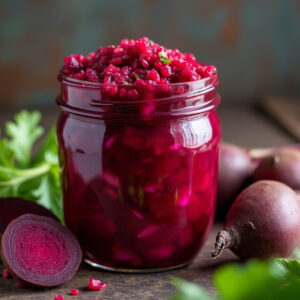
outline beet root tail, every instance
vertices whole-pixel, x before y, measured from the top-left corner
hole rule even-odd
[[[216,240],[214,248],[211,252],[211,258],[214,259],[218,257],[223,253],[224,249],[229,248],[234,244],[236,239],[233,231],[229,229],[224,229],[217,233]]]

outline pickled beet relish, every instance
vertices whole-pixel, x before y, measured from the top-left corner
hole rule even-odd
[[[93,52],[84,57],[82,54],[68,56],[64,60],[63,73],[67,76],[75,79],[97,83],[101,83],[107,87],[107,97],[114,99],[144,99],[155,98],[155,92],[159,92],[159,89],[153,91],[153,87],[160,85],[165,85],[171,83],[189,82],[198,80],[209,77],[216,73],[216,68],[211,65],[206,65],[197,61],[192,53],[182,53],[177,49],[168,49],[144,37],[136,40],[123,39],[119,46],[108,46],[104,48],[98,48],[96,52]],[[128,89],[129,85],[132,88]]]
[[[75,117],[81,111],[77,108],[76,114],[61,113],[58,123],[58,137],[62,168],[65,221],[77,236],[84,251],[86,260],[109,268],[136,269],[166,268],[187,263],[193,259],[201,247],[211,227],[214,218],[217,172],[218,145],[220,138],[220,124],[215,110],[211,108],[202,113],[157,119],[140,117],[141,111],[137,110],[136,114],[117,119],[113,112],[107,109],[105,119],[86,116]],[[119,100],[126,98],[130,100],[157,98],[150,86],[171,85],[175,83],[199,80],[215,73],[215,67],[198,63],[192,54],[183,54],[176,50],[169,50],[144,38],[135,40],[123,40],[120,45],[101,48],[85,57],[81,55],[71,55],[65,59],[63,70],[64,75],[76,79],[100,83],[102,87],[107,85],[106,97]],[[86,101],[86,86],[80,82],[75,88],[68,86],[68,92],[60,97],[70,104],[73,96]],[[187,91],[180,85],[177,89],[177,95],[183,93],[183,103]]]

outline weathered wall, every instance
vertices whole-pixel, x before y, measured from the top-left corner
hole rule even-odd
[[[87,52],[95,50],[97,46],[116,43],[125,36],[131,38],[146,36],[169,47],[177,47],[184,51],[194,52],[199,59],[217,65],[221,80],[221,92],[225,103],[248,101],[254,101],[265,93],[273,92],[292,93],[300,93],[300,0],[204,0],[109,0],[105,1],[97,0],[0,0],[0,105],[14,103],[20,106],[29,103],[51,103],[58,90],[56,75],[64,57],[70,53]]]

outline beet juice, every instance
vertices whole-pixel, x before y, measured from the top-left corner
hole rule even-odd
[[[77,237],[83,249],[85,261],[95,266],[111,270],[134,272],[165,270],[189,263],[196,255],[203,244],[212,225],[214,217],[217,179],[218,147],[220,139],[220,123],[215,110],[220,100],[216,91],[218,80],[215,67],[198,62],[193,55],[165,48],[145,38],[134,40],[124,40],[117,46],[108,46],[88,55],[71,55],[65,58],[63,67],[59,75],[61,94],[56,100],[61,110],[57,129],[62,176],[65,222]]]

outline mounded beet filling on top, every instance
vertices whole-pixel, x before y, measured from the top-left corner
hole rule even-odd
[[[136,40],[131,40],[125,39],[120,42],[120,45],[114,46],[113,45],[102,48],[101,47],[86,56],[79,54],[76,55],[72,54],[65,58],[62,71],[65,76],[79,80],[97,83],[103,83],[104,86],[109,86],[109,92],[112,97],[116,96],[119,98],[129,99],[149,98],[139,92],[141,88],[151,90],[152,85],[165,85],[171,83],[191,82],[212,76],[217,72],[215,66],[204,64],[196,60],[195,56],[190,53],[182,53],[177,49],[168,49],[144,37]],[[123,87],[138,87],[127,89]]]

